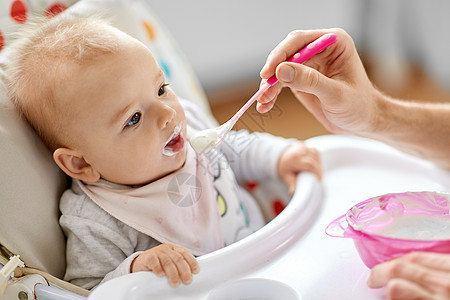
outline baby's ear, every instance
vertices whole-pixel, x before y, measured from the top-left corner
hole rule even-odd
[[[59,148],[54,151],[53,156],[54,160],[61,170],[65,172],[69,176],[73,178],[82,180],[86,182],[90,182],[92,183],[97,181],[100,179],[100,175],[98,171],[90,164],[86,161],[82,155],[75,150],[67,148]]]

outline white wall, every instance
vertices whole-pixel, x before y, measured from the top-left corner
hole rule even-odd
[[[269,52],[291,31],[295,29],[312,29],[317,28],[340,27],[345,29],[357,40],[360,34],[361,13],[364,1],[358,0],[315,0],[311,1],[299,0],[229,0],[225,1],[205,0],[146,0],[172,34],[192,65],[206,91],[209,91],[231,85],[240,81],[245,81],[259,78],[259,72],[264,63]]]

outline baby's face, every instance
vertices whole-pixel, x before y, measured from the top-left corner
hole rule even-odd
[[[86,161],[98,171],[101,177],[115,183],[134,185],[149,183],[178,169],[184,164],[186,156],[186,124],[184,112],[174,92],[167,86],[164,75],[149,50],[139,42],[124,34],[119,33],[118,37],[124,46],[117,54],[109,54],[90,65],[76,68],[69,85],[58,88],[56,92],[66,99],[70,117],[69,132],[73,133],[74,144],[70,148],[80,151]]]

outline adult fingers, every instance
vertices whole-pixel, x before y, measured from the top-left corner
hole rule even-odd
[[[431,268],[435,270],[446,272],[450,272],[450,255],[448,254],[437,253],[429,252],[412,252],[405,255],[400,259],[421,265],[425,267]]]
[[[281,84],[278,84],[278,83],[271,87],[259,98],[257,103],[256,110],[261,113],[265,113],[271,110],[273,107],[275,103],[276,99],[281,91],[282,87]],[[261,85],[266,82],[262,81]]]
[[[266,91],[265,91],[263,95],[262,95],[258,98],[258,102],[263,104],[271,101],[276,98],[281,91],[282,87],[281,84],[276,83],[275,85],[271,87]],[[266,81],[264,80],[262,81],[261,82],[260,87],[266,83]]]
[[[314,95],[318,97],[320,101],[336,101],[335,96],[340,87],[334,80],[327,77],[315,69],[305,65],[288,62],[280,64],[277,68],[277,77],[280,83],[294,90]]]
[[[388,297],[392,300],[410,300],[429,299],[433,299],[433,295],[430,292],[419,285],[403,279],[393,279],[388,283],[386,291]]]
[[[260,73],[261,78],[267,79],[274,75],[276,67],[282,62],[286,61],[288,59],[301,49],[311,42],[328,32],[323,30],[313,31],[304,31],[296,30],[288,34],[288,36],[273,49],[268,56],[267,60]]]
[[[256,110],[260,113],[265,113],[271,110],[273,107],[275,103],[275,100],[273,100],[269,102],[263,104],[258,102],[256,108]]]
[[[321,122],[326,126],[330,127],[324,113],[322,105],[331,105],[335,104],[334,102],[339,101],[337,95],[342,87],[336,82],[322,74],[318,71],[310,67],[304,65],[293,63],[281,63],[277,69],[277,75],[280,81],[276,85],[268,90],[259,100],[256,108],[258,112],[263,113],[267,112],[274,106],[278,93],[282,86],[290,87],[296,96],[311,113]],[[278,89],[272,95],[271,90],[276,88]]]
[[[443,273],[417,264],[398,259],[394,259],[394,260],[375,266],[372,270],[367,283],[369,287],[378,288],[386,285],[391,279],[398,278],[404,279],[428,289],[431,287],[440,286],[447,281],[449,281],[448,274]]]

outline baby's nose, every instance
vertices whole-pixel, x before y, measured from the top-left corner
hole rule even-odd
[[[173,108],[167,105],[163,105],[162,109],[161,109],[159,121],[159,126],[160,128],[164,128],[169,125],[174,118],[175,118],[176,112]]]

